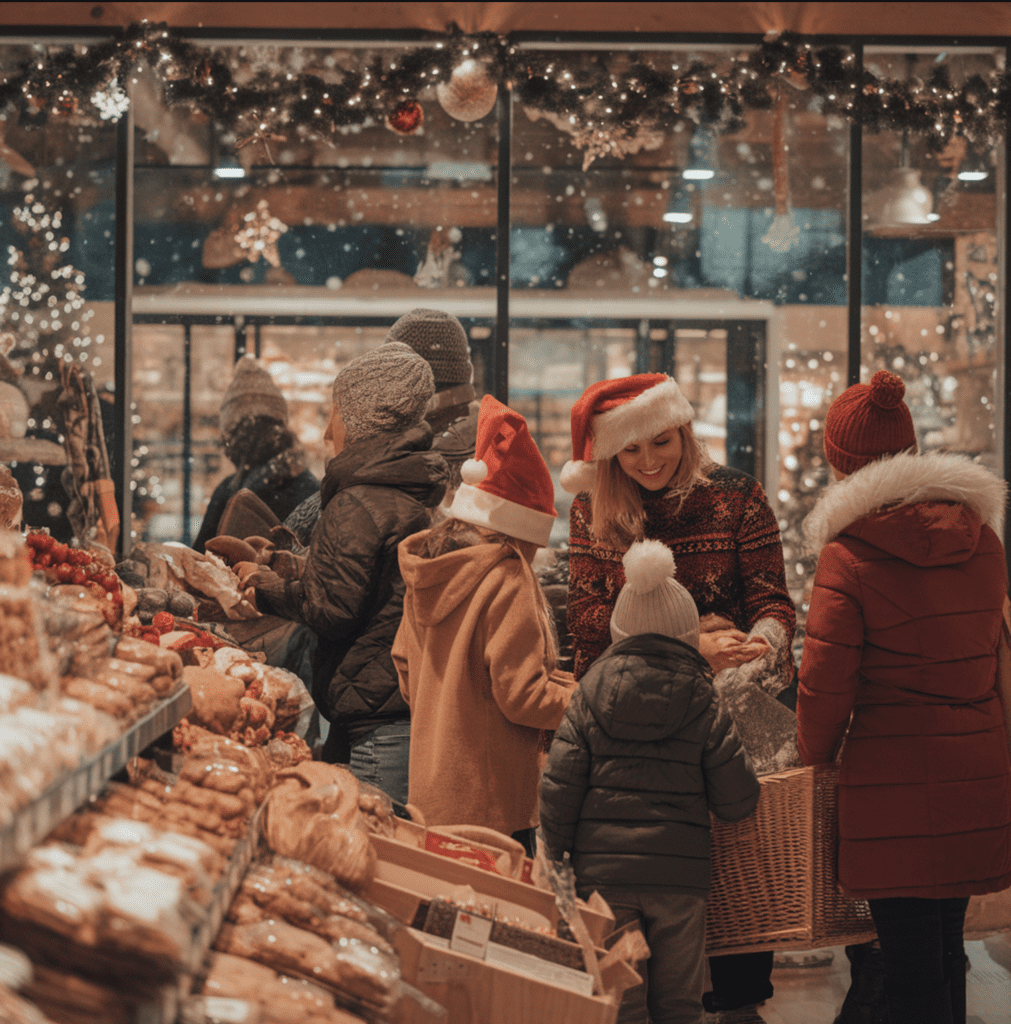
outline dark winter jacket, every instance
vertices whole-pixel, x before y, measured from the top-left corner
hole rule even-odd
[[[397,547],[404,538],[430,526],[430,512],[442,499],[447,471],[443,458],[430,451],[432,436],[429,426],[422,424],[401,434],[385,434],[353,443],[329,462],[321,490],[322,514],[313,532],[303,576],[285,587],[289,608],[319,636],[313,663],[313,697],[322,714],[332,723],[325,754],[328,760],[347,761],[351,745],[385,721],[409,718],[390,651],[401,619],[405,588],[400,572]]]
[[[761,788],[729,714],[714,694],[710,667],[695,649],[675,639],[648,634],[629,637],[609,647],[584,675],[555,736],[540,787],[540,831],[554,860],[569,851],[579,887],[599,886],[671,891],[706,896],[710,885],[711,812],[724,821],[739,821],[755,810]]]
[[[1000,702],[994,688],[997,646],[1007,579],[1004,551],[998,537],[1005,501],[1004,482],[964,457],[934,453],[922,456],[902,455],[870,463],[827,491],[804,526],[813,544],[822,546],[807,621],[798,705],[799,749],[807,764],[831,762],[844,735],[848,736],[840,760],[838,878],[849,894],[861,898],[916,897],[936,899],[994,892],[1011,885],[1011,764]]]
[[[239,489],[248,489],[261,498],[282,523],[304,500],[319,492],[319,482],[313,473],[305,467],[305,453],[299,446],[279,453],[262,466],[253,467],[244,473],[235,473],[222,480],[214,490],[193,545],[194,550],[204,553],[206,541],[216,536],[222,515],[228,502]]]

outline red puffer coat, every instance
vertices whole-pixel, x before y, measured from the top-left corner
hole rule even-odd
[[[963,457],[935,453],[923,456],[902,455],[869,464],[826,492],[804,526],[810,542],[823,546],[814,582],[800,674],[797,746],[806,765],[831,762],[844,735],[839,792],[839,880],[849,895],[862,898],[905,897],[946,898],[998,891],[1011,885],[1011,764],[1001,705],[995,690],[996,652],[1007,580],[1005,557],[998,535],[1005,503],[1005,483]]]

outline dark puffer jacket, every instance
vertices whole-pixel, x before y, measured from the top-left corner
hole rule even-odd
[[[352,444],[329,462],[321,489],[322,513],[313,533],[302,578],[286,585],[287,608],[315,631],[319,639],[313,661],[313,698],[331,727],[324,753],[326,760],[347,762],[351,745],[384,722],[409,718],[390,651],[401,619],[405,588],[400,572],[397,547],[404,538],[430,526],[430,510],[441,502],[448,470],[442,457],[430,451],[433,432],[424,423],[401,434],[384,434]]]
[[[611,646],[585,673],[554,738],[540,790],[540,827],[550,856],[556,860],[569,851],[579,886],[627,887],[642,890],[666,890],[705,896],[710,890],[711,812],[724,821],[739,821],[755,810],[761,789],[729,714],[714,695],[711,669],[695,649],[675,639],[648,634],[629,637]]]

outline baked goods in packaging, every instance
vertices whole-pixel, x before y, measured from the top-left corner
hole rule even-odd
[[[253,924],[240,925],[224,924],[215,942],[215,949],[258,962],[282,973],[311,979],[356,1001],[374,1011],[383,1011],[393,1004],[398,994],[399,968],[393,959],[363,944],[350,940],[345,943],[332,944],[309,932],[276,919]]]
[[[280,855],[303,861],[327,872],[352,889],[359,889],[373,879],[376,857],[364,819],[358,807],[359,787],[357,779],[346,768],[321,762],[308,761],[278,773],[276,784],[267,801],[264,817],[264,834],[271,850]]]
[[[299,980],[278,974],[268,967],[245,958],[215,951],[208,960],[211,966],[201,989],[206,996],[233,999],[241,999],[258,1006],[261,1011],[261,1024],[357,1024],[362,1019],[334,1006],[333,996],[324,989],[305,980]]]

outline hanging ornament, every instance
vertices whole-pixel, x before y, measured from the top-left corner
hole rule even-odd
[[[780,88],[773,116],[772,146],[773,162],[773,174],[775,198],[775,216],[768,230],[761,240],[775,252],[785,252],[799,242],[799,228],[794,224],[790,208],[789,192],[788,147],[785,137],[785,123],[787,99]]]
[[[56,99],[55,109],[56,113],[62,116],[72,116],[78,112],[79,103],[77,97],[72,93],[65,91]]]
[[[437,87],[437,97],[444,110],[454,119],[466,122],[476,121],[490,113],[495,104],[497,96],[497,83],[488,75],[485,65],[472,58],[468,58],[455,68],[448,83],[440,83]]]
[[[424,122],[424,112],[421,104],[414,100],[405,100],[397,105],[387,116],[386,121],[387,126],[398,134],[407,135],[414,133]]]

